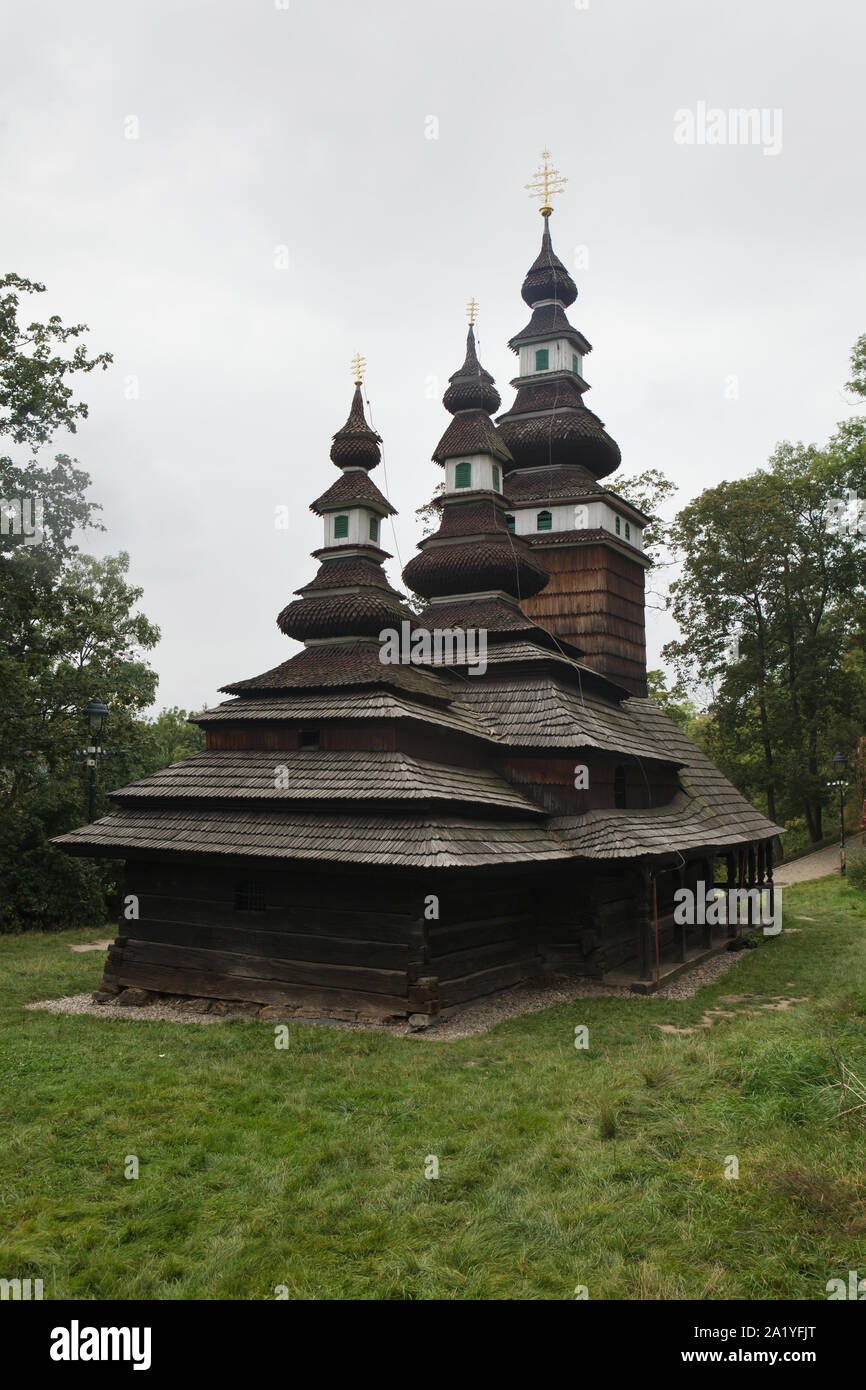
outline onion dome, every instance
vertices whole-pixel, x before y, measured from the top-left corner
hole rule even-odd
[[[451,376],[443,398],[444,407],[455,417],[446,430],[433,453],[433,460],[444,465],[448,459],[467,454],[488,454],[505,465],[511,463],[511,454],[489,417],[502,403],[491,374],[481,366],[477,356],[474,329],[470,321],[467,337],[466,358],[460,369]]]
[[[444,541],[439,534],[420,543],[419,552],[402,571],[405,582],[416,593],[428,599],[452,595],[494,591],[503,592],[519,600],[533,596],[547,584],[549,574],[532,555],[524,542],[518,541],[506,531],[504,535],[491,536],[494,527],[488,523],[486,535],[452,541]]]
[[[442,517],[438,532],[419,543],[419,550],[402,572],[406,583],[416,593],[428,599],[493,592],[519,599],[533,595],[547,584],[548,573],[526,544],[510,534],[506,512],[506,500],[501,491],[502,464],[510,462],[510,455],[488,415],[499,399],[492,377],[478,364],[473,329],[470,323],[465,364],[451,378],[443,403],[456,416],[437,447],[434,458],[446,468],[446,490],[442,504]],[[454,391],[465,387],[460,399],[470,403],[464,408],[455,406]]]
[[[489,416],[500,406],[501,400],[492,377],[479,363],[476,352],[474,329],[470,323],[467,336],[466,358],[461,367],[449,379],[449,385],[443,397],[443,404],[452,415],[465,410],[481,410]]]
[[[341,475],[310,507],[324,519],[325,545],[312,554],[321,562],[315,578],[297,591],[297,598],[282,609],[276,621],[287,636],[306,643],[376,637],[383,628],[412,617],[401,595],[391,587],[381,563],[390,557],[379,545],[381,520],[396,511],[370,478],[367,472],[379,462],[379,437],[366,425],[360,383],[358,380],[347,425],[335,435],[330,457],[342,470]]]
[[[570,274],[553,250],[549,227],[549,213],[544,219],[544,229],[540,253],[527,273],[522,286],[521,295],[525,303],[531,307],[543,300],[555,300],[567,307],[576,300],[578,293],[577,288]]]
[[[559,403],[540,412],[531,387],[520,387],[512,410],[498,419],[497,426],[507,442],[513,458],[512,469],[572,466],[591,472],[598,479],[617,470],[621,461],[621,452],[616,442],[606,431],[602,421],[577,398],[570,401],[566,388],[561,391]]]
[[[384,627],[392,626],[412,617],[400,596],[389,586],[355,584],[349,592],[332,593],[326,589],[318,589],[313,586],[306,586],[302,596],[282,610],[277,619],[281,631],[297,640],[355,637],[376,637]]]
[[[368,474],[358,469],[350,469],[345,472],[318,498],[310,505],[310,509],[319,515],[324,515],[330,510],[354,506],[365,506],[380,515],[396,515],[396,510],[383,495]]]
[[[359,468],[370,470],[378,465],[381,457],[380,451],[381,437],[366,424],[360,380],[356,385],[349,415],[343,427],[334,434],[330,454],[331,461],[340,468]]]
[[[529,323],[508,342],[520,359],[520,373],[512,383],[518,391],[511,409],[496,419],[496,426],[512,457],[512,463],[504,465],[506,473],[527,469],[568,467],[587,471],[598,479],[618,469],[621,461],[620,449],[599,418],[583,404],[583,394],[590,388],[584,377],[584,358],[593,349],[585,336],[570,323],[565,309],[577,298],[577,290],[570,275],[553,250],[549,227],[550,208],[545,211],[541,252],[529,270],[522,287],[522,298],[533,309]]]

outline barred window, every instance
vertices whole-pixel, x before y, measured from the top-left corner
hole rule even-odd
[[[548,510],[542,510],[537,515],[537,531],[548,531],[552,529],[552,513]]]
[[[620,765],[614,769],[614,803],[616,809],[625,809],[627,804],[626,783],[626,771],[624,766]]]

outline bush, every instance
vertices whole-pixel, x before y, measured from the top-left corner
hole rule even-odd
[[[847,863],[847,878],[850,885],[862,892],[866,892],[866,853],[858,851],[849,856]]]

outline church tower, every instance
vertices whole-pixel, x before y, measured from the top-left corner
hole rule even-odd
[[[553,249],[549,226],[551,198],[566,182],[550,167],[548,151],[529,191],[540,198],[544,227],[540,252],[524,279],[521,294],[532,313],[528,324],[508,342],[519,361],[515,403],[495,421],[512,458],[505,465],[505,490],[510,503],[507,526],[531,548],[551,576],[543,591],[521,601],[525,612],[556,635],[582,648],[584,661],[637,696],[646,696],[644,577],[650,563],[642,549],[642,532],[649,518],[600,482],[621,464],[620,448],[582,398],[589,389],[584,363],[592,348],[585,336],[569,322],[567,311],[579,293],[570,274]]]

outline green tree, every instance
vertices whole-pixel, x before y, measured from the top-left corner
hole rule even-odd
[[[46,285],[9,273],[0,278],[0,431],[19,444],[28,443],[34,451],[51,439],[58,429],[64,428],[75,434],[78,420],[88,417],[87,404],[74,400],[73,376],[90,373],[99,366],[105,371],[114,358],[108,352],[89,358],[86,345],[78,341],[88,329],[84,324],[64,326],[56,314],[43,323],[36,320],[25,325],[19,323],[20,296],[46,293]],[[62,351],[71,346],[71,353]]]
[[[50,837],[86,820],[85,771],[76,753],[88,739],[81,714],[89,698],[98,693],[112,709],[111,741],[120,745],[154,697],[156,678],[142,657],[158,638],[158,630],[135,608],[142,591],[127,582],[128,556],[121,554],[100,561],[79,553],[75,534],[100,526],[97,506],[87,499],[88,475],[62,453],[48,467],[0,456],[0,708],[0,930],[101,921],[114,870],[65,855],[50,844]],[[74,395],[73,378],[110,362],[109,353],[91,359],[79,339],[86,325],[63,326],[59,318],[18,327],[20,293],[43,293],[44,287],[11,274],[0,281],[0,435],[35,452],[61,428],[73,431],[88,409]],[[116,781],[122,779],[124,752],[109,765]]]
[[[866,538],[855,526],[839,524],[838,500],[861,481],[850,451],[832,445],[826,450],[786,443],[779,446],[766,469],[707,490],[680,512],[672,530],[673,547],[683,563],[680,576],[671,586],[671,609],[684,635],[663,649],[684,685],[706,684],[713,692],[710,733],[720,765],[744,791],[764,801],[773,820],[783,811],[803,813],[811,840],[821,838],[826,775],[832,732],[862,697],[857,664],[849,658],[866,613]]]

